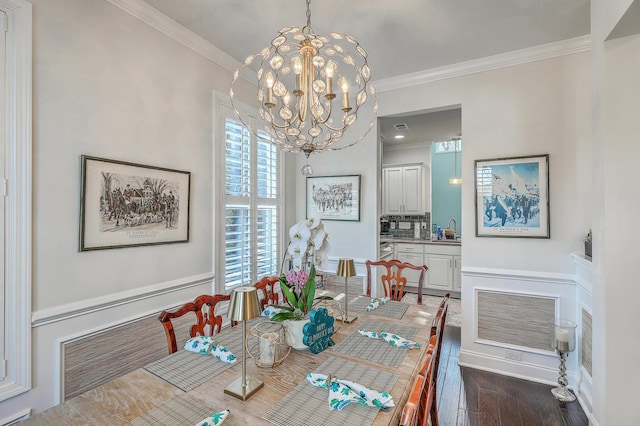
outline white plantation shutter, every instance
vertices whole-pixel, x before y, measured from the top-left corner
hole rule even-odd
[[[224,118],[225,138],[225,186],[224,209],[225,216],[224,237],[224,267],[225,289],[243,285],[250,285],[267,275],[274,275],[278,274],[279,220],[278,200],[279,190],[279,154],[275,146],[268,142],[268,135],[264,132],[259,139],[252,135],[234,116],[229,108]]]

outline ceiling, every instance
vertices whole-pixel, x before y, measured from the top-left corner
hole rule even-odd
[[[352,35],[367,50],[374,85],[378,81],[494,55],[587,35],[590,33],[590,0],[398,0],[317,0],[311,3],[311,24],[315,33],[324,34],[335,32]],[[240,62],[249,55],[258,52],[271,41],[281,27],[306,25],[306,2],[300,0],[144,0],[150,5],[208,41]],[[422,123],[431,121],[424,115],[414,120],[404,116],[400,121],[411,122],[403,144],[425,139]],[[388,135],[394,130],[388,127],[398,121],[383,120],[382,134]],[[444,134],[461,132],[459,128],[444,130]],[[437,140],[443,140],[443,136],[433,137]]]

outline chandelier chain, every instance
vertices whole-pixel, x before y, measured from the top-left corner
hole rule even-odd
[[[305,29],[310,33],[312,32],[311,27],[311,15],[310,6],[311,0],[306,0],[306,4],[307,8],[306,12],[307,22],[306,26],[303,29],[303,33]]]

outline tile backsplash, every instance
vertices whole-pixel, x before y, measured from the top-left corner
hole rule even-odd
[[[421,239],[430,239],[431,229],[431,219],[429,211],[423,215],[414,215],[410,216],[398,215],[385,215],[381,217],[381,219],[388,220],[390,224],[389,235],[393,237],[410,239],[415,238],[417,228]]]

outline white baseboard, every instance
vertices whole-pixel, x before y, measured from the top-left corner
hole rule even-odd
[[[30,409],[27,409],[11,415],[10,416],[3,419],[0,419],[0,425],[5,426],[11,425],[17,423],[30,417],[31,411]]]
[[[491,356],[483,353],[474,352],[466,350],[460,350],[459,359],[459,365],[485,371],[522,379],[534,382],[552,385],[556,384],[558,375],[557,368],[548,368],[540,365],[514,361],[508,359]]]

